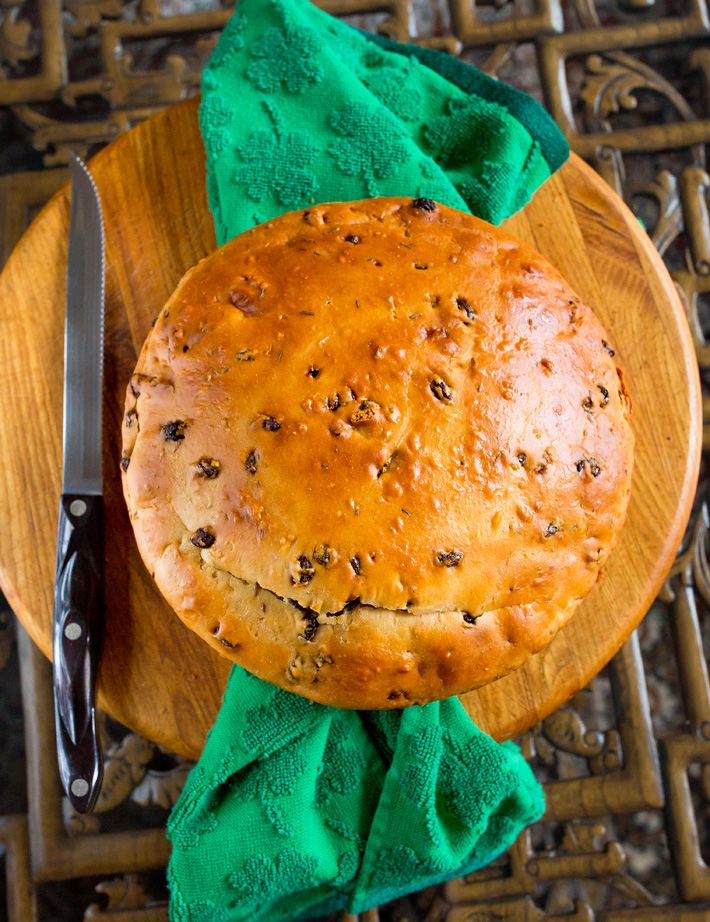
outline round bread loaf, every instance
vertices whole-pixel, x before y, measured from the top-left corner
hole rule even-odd
[[[285,215],[241,235],[189,270],[153,326],[128,389],[122,463],[125,495],[141,555],[166,599],[184,622],[212,646],[259,677],[324,704],[367,709],[398,707],[457,695],[508,673],[550,642],[597,580],[623,524],[630,491],[633,445],[626,392],[603,327],[553,268],[534,250],[481,220],[422,199],[381,198],[359,202],[327,204]]]

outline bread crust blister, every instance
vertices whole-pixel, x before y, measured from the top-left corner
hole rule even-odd
[[[140,553],[166,599],[185,623],[215,648],[259,677],[324,704],[367,709],[396,707],[450,697],[509,673],[550,642],[597,580],[622,527],[629,499],[633,452],[628,400],[606,331],[561,277],[535,250],[475,217],[421,200],[382,198],[359,202],[327,204],[283,216],[239,236],[187,272],[148,336],[127,392],[122,461],[124,491]]]

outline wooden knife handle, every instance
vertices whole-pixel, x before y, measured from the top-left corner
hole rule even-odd
[[[63,786],[74,808],[82,814],[92,810],[100,789],[103,772],[102,754],[96,719],[95,693],[103,624],[104,567],[103,558],[103,498],[98,496],[63,494],[60,502],[53,621],[53,667],[55,714],[59,771]]]

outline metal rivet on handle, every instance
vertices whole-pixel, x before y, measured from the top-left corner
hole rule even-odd
[[[66,625],[64,632],[65,637],[70,640],[76,640],[80,638],[82,634],[82,628],[77,622],[73,622]]]
[[[69,510],[72,515],[76,516],[80,516],[84,515],[87,509],[87,505],[84,501],[80,499],[75,499],[70,505]]]
[[[81,778],[76,778],[71,784],[71,793],[78,797],[83,797],[89,792],[89,785],[87,781]]]

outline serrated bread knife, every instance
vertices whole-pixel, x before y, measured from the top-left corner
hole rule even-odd
[[[104,234],[100,201],[93,179],[81,160],[71,154],[71,206],[68,248],[64,370],[63,443],[63,480],[59,511],[53,625],[53,675],[58,764],[62,784],[74,808],[81,813],[91,812],[97,799],[103,774],[102,756],[95,709],[95,691],[103,621],[104,571],[103,545],[102,406],[104,300]]]

